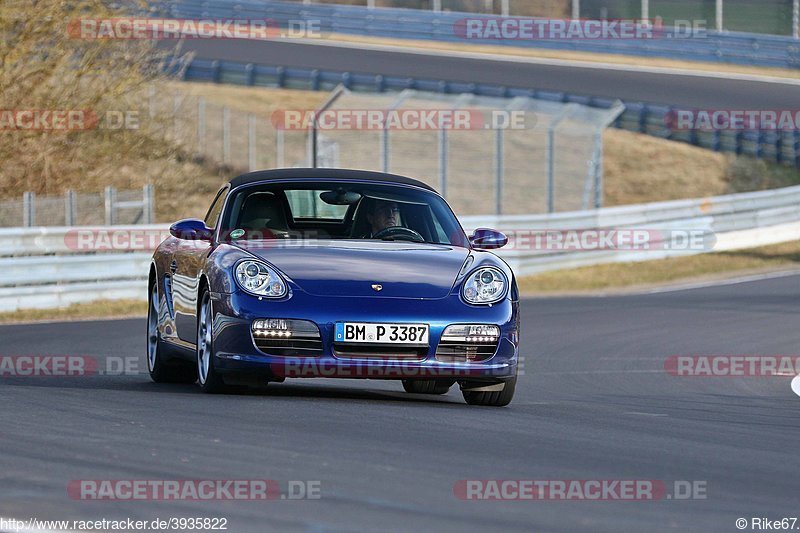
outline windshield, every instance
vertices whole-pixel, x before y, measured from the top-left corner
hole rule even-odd
[[[320,239],[324,240],[345,239],[399,241],[454,245],[468,248],[468,242],[460,225],[446,202],[437,195],[421,189],[403,186],[337,182],[282,183],[250,186],[233,193],[226,210],[221,228],[223,240],[264,239]]]

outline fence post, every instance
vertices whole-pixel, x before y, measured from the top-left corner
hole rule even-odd
[[[555,125],[552,123],[548,129],[547,152],[547,213],[554,213],[554,195],[555,173]]]
[[[198,155],[204,156],[206,151],[206,105],[205,98],[201,96],[198,99],[198,107],[197,112],[198,116],[197,129],[197,137]]]
[[[109,186],[105,188],[105,225],[110,226],[114,225],[115,219],[114,212],[116,200],[116,190],[112,187]]]
[[[649,20],[649,0],[642,0],[641,3],[641,19],[645,21]]]
[[[390,163],[390,151],[389,132],[386,126],[386,121],[384,121],[382,130],[381,135],[381,149],[382,171],[388,174]]]
[[[77,197],[75,192],[71,190],[67,190],[65,193],[65,226],[72,226],[76,225],[77,217]]]
[[[152,122],[156,114],[155,105],[155,89],[151,84],[148,89],[148,107],[149,117]]]
[[[594,188],[595,190],[594,207],[600,209],[603,205],[603,185],[604,164],[603,157],[604,153],[603,142],[603,131],[599,130],[595,135],[595,153],[596,155],[594,163],[595,164],[594,171]]]
[[[448,137],[446,128],[441,128],[439,131],[439,185],[440,193],[443,198],[447,198],[447,185],[448,163]]]
[[[175,95],[173,98],[173,117],[173,130],[174,142],[180,142],[179,127],[179,119],[178,119],[180,107],[181,107],[183,98],[179,95]]]
[[[502,209],[504,174],[504,130],[498,127],[495,131],[495,174],[496,184],[495,188],[496,196],[496,214],[501,215],[503,210]]]
[[[793,5],[793,37],[796,39],[800,39],[800,0],[794,0]]]
[[[248,114],[248,148],[249,168],[250,172],[256,170],[257,166],[257,157],[256,134],[256,117],[252,114]]]
[[[506,17],[510,16],[510,0],[502,0],[501,5],[501,16]]]
[[[152,184],[146,184],[143,188],[143,224],[153,224],[155,218],[154,214],[155,210],[154,201],[154,188]]]
[[[580,0],[572,0],[572,19],[580,19]]]
[[[278,128],[276,134],[276,168],[285,168],[285,133],[283,128]]]
[[[435,12],[441,12],[442,10],[442,0],[433,0],[432,5],[434,13]]]
[[[230,160],[230,153],[231,149],[230,138],[230,110],[226,105],[223,109],[223,164],[229,164]]]
[[[35,193],[27,191],[23,193],[23,227],[32,227],[35,223]]]
[[[724,27],[723,20],[723,0],[716,0],[716,28],[718,32],[722,32]]]

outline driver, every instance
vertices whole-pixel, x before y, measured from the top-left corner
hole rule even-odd
[[[380,232],[388,228],[398,226],[399,209],[397,203],[384,200],[376,200],[370,207],[366,214],[366,219],[370,226],[370,232],[364,238],[372,238]]]

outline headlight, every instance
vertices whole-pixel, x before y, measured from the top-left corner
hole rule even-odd
[[[485,267],[477,269],[469,274],[465,280],[462,289],[462,295],[465,301],[472,304],[487,304],[494,303],[501,300],[505,296],[508,283],[506,276],[499,269],[492,267]]]
[[[243,260],[238,263],[235,269],[235,277],[238,284],[244,291],[260,296],[275,298],[279,298],[285,296],[287,292],[287,287],[285,282],[274,270],[262,262],[254,260]]]

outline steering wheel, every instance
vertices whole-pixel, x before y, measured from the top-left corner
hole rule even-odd
[[[399,240],[415,242],[423,242],[425,241],[422,235],[415,230],[401,226],[390,226],[376,233],[373,237],[375,239],[382,239],[390,237],[396,240]]]

